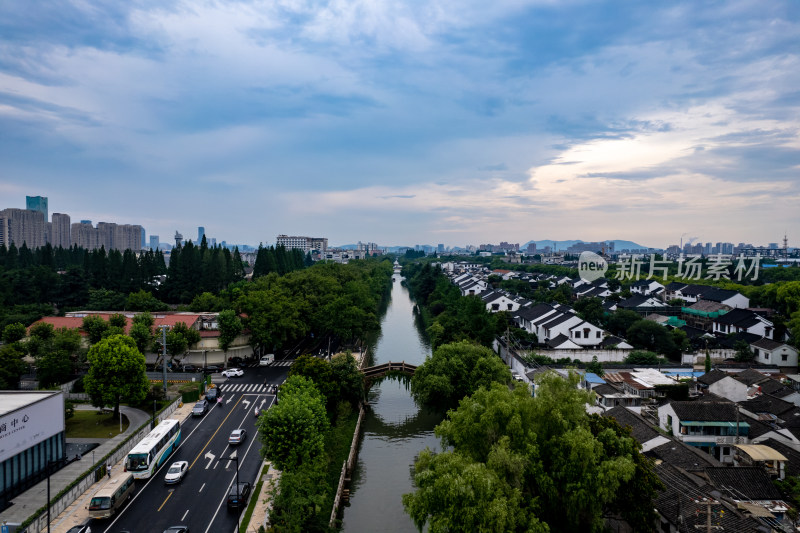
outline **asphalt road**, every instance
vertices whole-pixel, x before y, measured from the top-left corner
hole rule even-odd
[[[93,521],[91,530],[112,533],[127,531],[134,533],[156,533],[174,525],[188,525],[192,533],[236,532],[237,512],[228,510],[226,502],[229,489],[235,481],[237,463],[229,458],[238,456],[239,480],[249,482],[253,488],[261,462],[254,412],[255,407],[268,408],[275,400],[270,385],[279,385],[285,381],[291,361],[276,361],[275,365],[263,368],[255,367],[245,368],[244,376],[216,382],[222,392],[224,407],[215,404],[203,417],[188,417],[181,426],[182,441],[180,446],[150,480],[138,480],[135,496],[118,515],[110,519]],[[189,461],[189,469],[180,485],[166,486],[163,480],[170,463],[180,460]],[[227,441],[231,431],[243,427],[248,434],[242,445],[230,446]]]

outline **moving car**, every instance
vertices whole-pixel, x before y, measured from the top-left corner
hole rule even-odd
[[[172,526],[165,529],[163,533],[189,533],[189,526],[179,525],[177,526]]]
[[[230,445],[236,445],[241,443],[245,440],[246,436],[246,430],[241,428],[232,431],[228,441]]]
[[[165,476],[164,480],[166,484],[175,484],[181,481],[188,470],[188,466],[189,466],[187,461],[175,461],[169,468]]]
[[[89,525],[88,524],[84,524],[82,525],[74,526],[67,531],[67,533],[91,533],[91,529]]]
[[[203,373],[206,374],[218,373],[222,371],[223,369],[221,366],[217,365],[208,365],[203,369]]]
[[[227,499],[227,505],[229,509],[237,509],[246,506],[250,494],[251,488],[250,483],[246,482],[239,482],[238,485],[234,483],[229,491]]]
[[[244,375],[244,371],[239,368],[230,368],[222,372],[222,375],[226,377],[240,377]]]
[[[268,366],[274,362],[275,356],[274,354],[269,354],[262,356],[259,361],[259,366]]]
[[[209,388],[206,392],[206,396],[205,397],[208,402],[213,402],[217,400],[217,398],[221,396],[219,389],[215,387],[211,387],[213,388]]]
[[[192,409],[192,416],[203,416],[209,409],[208,405],[208,401],[204,400],[199,400]]]

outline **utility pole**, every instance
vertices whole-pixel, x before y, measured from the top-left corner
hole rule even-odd
[[[168,327],[167,325],[162,325],[157,328],[161,330],[162,336],[162,347],[163,369],[163,389],[166,397],[167,390],[166,363],[166,334]]]

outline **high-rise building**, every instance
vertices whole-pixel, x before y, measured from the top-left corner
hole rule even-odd
[[[198,235],[197,242],[199,245],[202,241],[202,239],[205,234],[205,229],[203,226],[199,226],[198,229]]]
[[[90,220],[81,220],[80,223],[83,224],[92,224],[92,221]]]
[[[125,224],[119,225],[115,223],[98,222],[96,229],[89,223],[82,222],[78,224],[72,224],[71,230],[73,243],[81,247],[91,250],[103,247],[108,251],[113,249],[121,251],[128,250],[139,251],[141,247],[141,240],[142,226]]]
[[[320,238],[301,236],[278,235],[276,239],[276,246],[284,246],[287,250],[294,249],[299,249],[305,252],[312,250],[327,251],[328,238]]]
[[[437,246],[437,252],[440,253],[444,253],[445,249],[445,247],[443,243],[439,243]]]
[[[144,228],[142,226],[141,228],[141,244],[140,249],[144,249],[147,248],[146,232]]]
[[[174,238],[175,238],[175,247],[181,247],[182,245],[183,240],[183,236],[180,232],[176,230]]]
[[[153,250],[158,250],[159,246],[159,236],[157,235],[150,235],[150,249]]]
[[[26,209],[38,211],[42,213],[45,222],[49,221],[48,212],[48,198],[39,196],[26,196]]]
[[[71,245],[70,223],[70,218],[69,214],[55,213],[52,216],[52,221],[49,242],[55,247],[69,248]]]
[[[46,244],[46,227],[44,215],[41,211],[24,209],[9,208],[4,210],[0,211],[0,217],[4,218],[4,222],[0,225],[0,229],[4,233],[0,237],[0,241],[7,246],[13,243],[19,248],[25,242],[28,248],[37,248]]]

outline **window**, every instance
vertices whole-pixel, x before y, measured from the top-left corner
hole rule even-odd
[[[786,353],[782,354],[781,353],[782,361],[784,361],[784,362],[788,360],[788,354],[784,354]]]
[[[575,338],[580,338],[581,336],[581,335],[580,331],[576,331],[574,332],[575,334]]]
[[[766,360],[768,359],[768,355],[766,351],[763,354],[763,359]]]
[[[596,338],[600,338],[601,336],[601,332],[598,330],[596,333]]]

